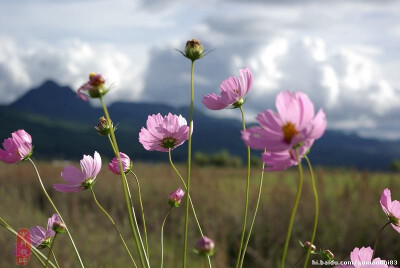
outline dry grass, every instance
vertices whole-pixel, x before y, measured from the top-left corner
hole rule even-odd
[[[316,169],[321,206],[319,226],[316,241],[316,246],[330,249],[337,256],[336,260],[348,260],[350,251],[355,247],[368,246],[372,247],[378,230],[387,222],[379,204],[379,200],[382,190],[387,187],[391,188],[393,199],[400,199],[400,176],[395,174],[368,173],[349,170],[332,170]],[[202,225],[206,235],[216,240],[217,252],[213,259],[214,267],[220,268],[234,266],[242,222],[245,181],[245,169],[202,168],[194,167],[193,172],[192,196]],[[120,242],[108,220],[95,205],[89,192],[66,194],[53,191],[51,185],[61,181],[60,174],[64,164],[39,163],[38,167],[49,192],[70,228],[87,267],[129,267],[129,260]],[[297,173],[295,169],[285,172],[266,174],[261,206],[245,261],[245,267],[277,267],[281,256],[290,212],[293,204],[297,181]],[[34,172],[28,162],[15,165],[0,164],[0,214],[13,228],[28,227],[46,224],[53,211],[42,193]],[[167,164],[150,164],[138,163],[134,167],[141,183],[147,226],[149,234],[151,263],[153,267],[159,266],[160,246],[159,242],[161,221],[167,209],[166,199],[167,195],[181,185],[178,178]],[[131,236],[120,183],[120,178],[103,167],[94,189],[100,202],[114,217],[133,251],[135,246]],[[288,256],[288,264],[292,264],[303,253],[296,240],[308,240],[311,235],[314,206],[308,174],[306,172],[306,181],[294,228]],[[173,210],[167,221],[165,229],[165,267],[180,267],[184,218],[184,206]],[[376,255],[386,260],[395,259],[400,260],[400,235],[389,227],[384,232]],[[0,267],[12,267],[14,263],[12,251],[16,239],[4,229],[0,229]],[[65,235],[59,238],[54,248],[62,267],[77,267],[77,263],[68,239]],[[251,216],[255,204],[260,171],[253,168],[251,189],[250,210]],[[192,247],[200,236],[195,225],[191,220],[188,246]],[[189,257],[189,267],[202,267],[202,259],[191,253]],[[136,185],[130,176],[132,192],[136,194]],[[35,259],[27,267],[40,267]],[[185,167],[177,165],[184,175]],[[140,206],[136,203],[137,213]]]

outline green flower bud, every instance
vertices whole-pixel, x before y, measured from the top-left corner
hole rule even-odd
[[[185,49],[185,54],[184,52],[185,57],[186,57],[191,60],[194,61],[203,57],[203,52],[204,50],[202,45],[200,41],[199,40],[194,38],[195,39],[189,40],[187,41]]]
[[[113,126],[112,121],[110,125],[107,120],[104,116],[103,116],[99,118],[98,124],[95,128],[97,131],[99,135],[106,136],[110,134],[111,134],[111,129]]]

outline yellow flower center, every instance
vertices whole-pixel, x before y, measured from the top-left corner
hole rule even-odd
[[[284,135],[284,141],[289,144],[290,144],[292,139],[298,132],[295,127],[293,123],[289,122],[287,123],[281,127]]]

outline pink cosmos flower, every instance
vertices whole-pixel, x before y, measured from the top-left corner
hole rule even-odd
[[[100,74],[91,73],[89,76],[89,81],[81,86],[78,90],[78,95],[82,100],[87,101],[88,99],[87,95],[84,94],[83,91],[88,91],[90,96],[95,97],[99,97],[97,96],[92,96],[92,95],[100,92],[91,92],[92,90],[101,86],[104,85],[105,81],[104,77]],[[104,93],[103,96],[105,93],[104,91]]]
[[[181,201],[184,196],[185,192],[179,187],[178,189],[173,192],[169,194],[168,199],[169,204],[172,206],[178,207],[180,205]]]
[[[101,158],[98,152],[94,152],[94,158],[88,155],[84,155],[82,161],[81,159],[80,164],[82,171],[73,166],[69,166],[65,167],[61,175],[68,184],[53,184],[54,189],[60,192],[79,192],[92,187],[95,182],[97,174],[98,174],[101,168],[102,163]]]
[[[321,137],[325,131],[327,122],[325,114],[321,108],[315,116],[313,104],[306,94],[299,92],[294,92],[284,91],[279,93],[276,99],[276,106],[278,113],[268,110],[262,113],[258,114],[257,119],[260,125],[259,127],[252,127],[242,132],[242,138],[246,145],[256,149],[266,150],[270,152],[279,152],[288,150],[300,145],[305,142],[309,142]]]
[[[383,192],[381,196],[380,203],[384,212],[385,212],[392,226],[396,231],[400,233],[400,202],[396,200],[395,201],[391,201],[391,194],[390,190],[386,188]]]
[[[16,131],[11,134],[11,138],[4,139],[3,146],[4,150],[0,148],[0,160],[4,162],[9,164],[18,162],[29,157],[32,153],[32,139],[30,135],[24,130],[21,129]]]
[[[131,165],[131,161],[128,155],[125,154],[121,152],[119,154],[120,156],[123,169],[123,172],[126,173],[130,171],[132,166]],[[117,157],[114,157],[108,166],[109,170],[116,174],[120,175],[120,169],[118,159]]]
[[[294,149],[290,149],[292,150],[288,150],[280,152],[271,152],[263,153],[262,156],[262,160],[265,164],[266,166],[265,171],[280,171],[285,170],[290,167],[298,164],[296,157],[296,153]],[[303,145],[298,148],[299,154],[299,158],[301,159],[307,152],[311,146],[313,142],[314,141],[306,141]]]
[[[354,248],[350,255],[350,259],[353,265],[343,265],[335,266],[335,268],[395,268],[395,267],[384,264],[385,261],[380,259],[381,258],[376,258],[372,260],[373,252],[373,250],[369,247],[366,248],[364,247],[360,248]]]
[[[61,222],[61,220],[58,215],[59,214],[53,214],[53,215],[50,219],[49,217],[47,227],[45,230],[43,227],[39,226],[33,227],[29,229],[30,234],[31,238],[31,246],[37,248],[43,248],[49,245],[52,237],[54,237],[56,233],[53,229],[53,226],[55,222]],[[17,249],[16,251],[17,246],[15,246],[14,253],[15,256],[17,253]]]
[[[372,260],[373,250],[369,247],[365,248],[365,247],[360,248],[362,249],[356,248],[351,252],[350,257],[351,260],[355,268],[361,268],[365,267],[376,268],[387,268],[388,266],[384,264],[379,263],[384,261],[379,258],[376,258]]]
[[[222,82],[220,86],[221,94],[219,96],[214,93],[204,96],[202,101],[204,105],[208,108],[212,110],[220,110],[232,105],[236,108],[241,106],[244,102],[243,97],[250,91],[252,84],[253,79],[252,74],[249,68],[241,69],[239,71],[240,74],[239,77],[232,76]]]
[[[184,119],[181,115],[177,116],[170,113],[164,117],[160,114],[148,116],[146,127],[142,127],[141,131],[139,134],[139,140],[145,149],[150,151],[157,150],[155,151],[168,152],[170,148],[171,150],[182,144],[189,138],[189,127],[185,118]]]

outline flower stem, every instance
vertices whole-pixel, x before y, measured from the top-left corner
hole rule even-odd
[[[190,194],[188,194],[188,196],[194,217],[199,230],[201,236],[204,236],[202,229],[197,216],[192,200]],[[171,155],[171,149],[169,149],[169,161],[172,167],[180,179],[186,191],[187,189],[187,187],[185,182],[179,171],[177,169],[173,163]],[[212,267],[211,260],[209,255],[207,255],[208,262],[210,267]]]
[[[141,200],[141,196],[140,185],[138,185],[139,187],[138,189],[139,193],[140,203],[142,212],[142,216],[144,227],[145,236],[146,241],[147,251],[145,251],[143,243],[141,236],[140,231],[138,231],[139,238],[141,245],[142,248],[144,252],[147,263],[149,259],[148,256],[148,252],[147,233],[146,226],[144,217],[142,201]],[[135,225],[137,230],[140,230],[138,225],[136,217],[132,199],[131,195],[128,180],[127,182],[127,190],[130,201],[134,219]],[[108,135],[109,140],[112,147],[114,151],[114,153],[118,153],[117,152],[114,145],[110,135]],[[137,176],[133,173],[137,180],[137,183],[139,183]],[[126,173],[125,175],[124,174],[126,180]],[[147,257],[146,255],[147,253]]]
[[[377,246],[383,231],[389,224],[391,224],[390,220],[389,222],[384,225],[380,230],[376,238],[376,240],[374,246],[373,252],[371,260],[373,260],[375,255]]]
[[[129,256],[132,261],[133,265],[137,268],[137,266],[131,253],[123,237],[115,223],[113,219],[107,211],[101,206],[96,197],[93,189],[91,187],[90,189],[91,191],[95,202],[102,212],[108,217],[110,221],[113,225],[119,236]]]
[[[47,256],[47,260],[45,262],[45,268],[47,268],[48,261],[50,260],[50,255],[52,251],[52,249],[54,245],[55,240],[58,234],[59,233],[56,233],[53,239],[49,248],[49,251]]]
[[[66,226],[66,231],[73,247],[79,262],[81,267],[84,268],[84,265],[82,261],[79,253],[72,237],[66,224],[57,208],[48,194],[45,188],[39,173],[37,168],[32,159],[30,158],[28,158],[28,159],[34,168],[36,172],[38,178],[42,189],[46,197],[52,206],[56,213],[57,213],[61,220]]]
[[[247,146],[247,172],[246,191],[245,208],[243,220],[243,225],[241,235],[241,239],[238,254],[236,265],[237,268],[239,267],[240,259],[242,254],[242,250],[244,239],[247,224],[248,204],[249,197],[250,179],[250,166],[251,162],[250,155],[250,148],[251,147]],[[246,130],[244,112],[241,106],[240,107],[239,106],[241,113],[242,117],[242,120],[243,130]]]
[[[131,230],[132,230],[142,267],[150,267],[148,259],[143,257],[144,254],[146,254],[144,249],[142,249],[139,243],[139,239],[138,235],[139,231],[135,223],[133,215],[134,211],[133,210],[133,203],[129,197],[128,190],[128,185],[126,177],[124,173],[117,143],[113,127],[110,128],[111,134],[111,142],[114,151],[119,163],[120,172],[121,176],[121,182],[124,196],[128,213]],[[105,115],[109,125],[111,125],[111,120],[106,106],[101,96],[99,99],[103,109]]]
[[[183,259],[183,267],[185,268],[186,266],[187,258],[187,239],[188,235],[189,205],[190,186],[191,170],[191,153],[192,131],[193,112],[194,98],[194,61],[192,61],[191,64],[191,95],[190,106],[189,129],[188,147],[187,166],[187,180],[186,185],[187,185],[186,189],[187,191],[186,206],[185,217],[184,236]]]
[[[163,237],[163,232],[165,223],[167,218],[173,207],[174,206],[170,206],[170,207],[167,212],[163,220],[161,228],[161,268],[163,267],[163,263],[164,259],[163,261],[164,252]]]
[[[49,251],[50,251],[54,259],[55,263],[57,267],[57,268],[61,268],[60,267],[59,265],[56,257],[53,250],[51,250],[53,249],[49,247]]]
[[[46,260],[46,256],[37,249],[34,247],[23,237],[9,225],[8,224],[5,220],[0,217],[0,225],[4,227],[4,228],[12,233],[18,237],[23,241],[28,244],[31,245],[31,251],[38,260],[44,267],[46,265],[42,259],[42,258]],[[57,268],[56,267],[50,260],[49,263],[53,268]]]
[[[138,193],[139,201],[141,209],[142,218],[144,231],[145,235],[145,240],[147,256],[149,257],[148,239],[147,232],[145,217],[144,212],[142,200],[141,194],[141,190],[139,180],[136,174],[131,170],[130,172],[132,173],[136,180],[138,188]]]
[[[305,157],[310,171],[311,181],[312,186],[315,202],[315,216],[314,220],[313,231],[312,236],[310,241],[311,245],[313,245],[316,234],[318,222],[319,210],[319,203],[316,185],[312,166],[310,161],[308,157],[306,155]],[[306,254],[304,263],[303,268],[306,268],[308,263],[309,257],[311,253],[311,247],[309,247]]]
[[[243,251],[241,258],[240,265],[239,267],[243,267],[244,258],[246,253],[247,248],[251,235],[252,231],[255,221],[258,210],[261,197],[262,188],[263,184],[264,172],[265,164],[263,161],[262,167],[262,171],[260,179],[258,195],[256,206],[252,221],[250,227],[249,232],[247,236]],[[266,149],[264,152],[266,153]]]
[[[299,183],[295,200],[295,202],[290,219],[286,239],[284,246],[284,249],[281,264],[281,268],[283,268],[285,265],[288,247],[291,235],[293,225],[295,216],[300,199],[302,190],[303,180],[303,170],[301,162],[299,155],[298,149],[295,149],[296,153],[296,159],[298,163],[299,177]]]

